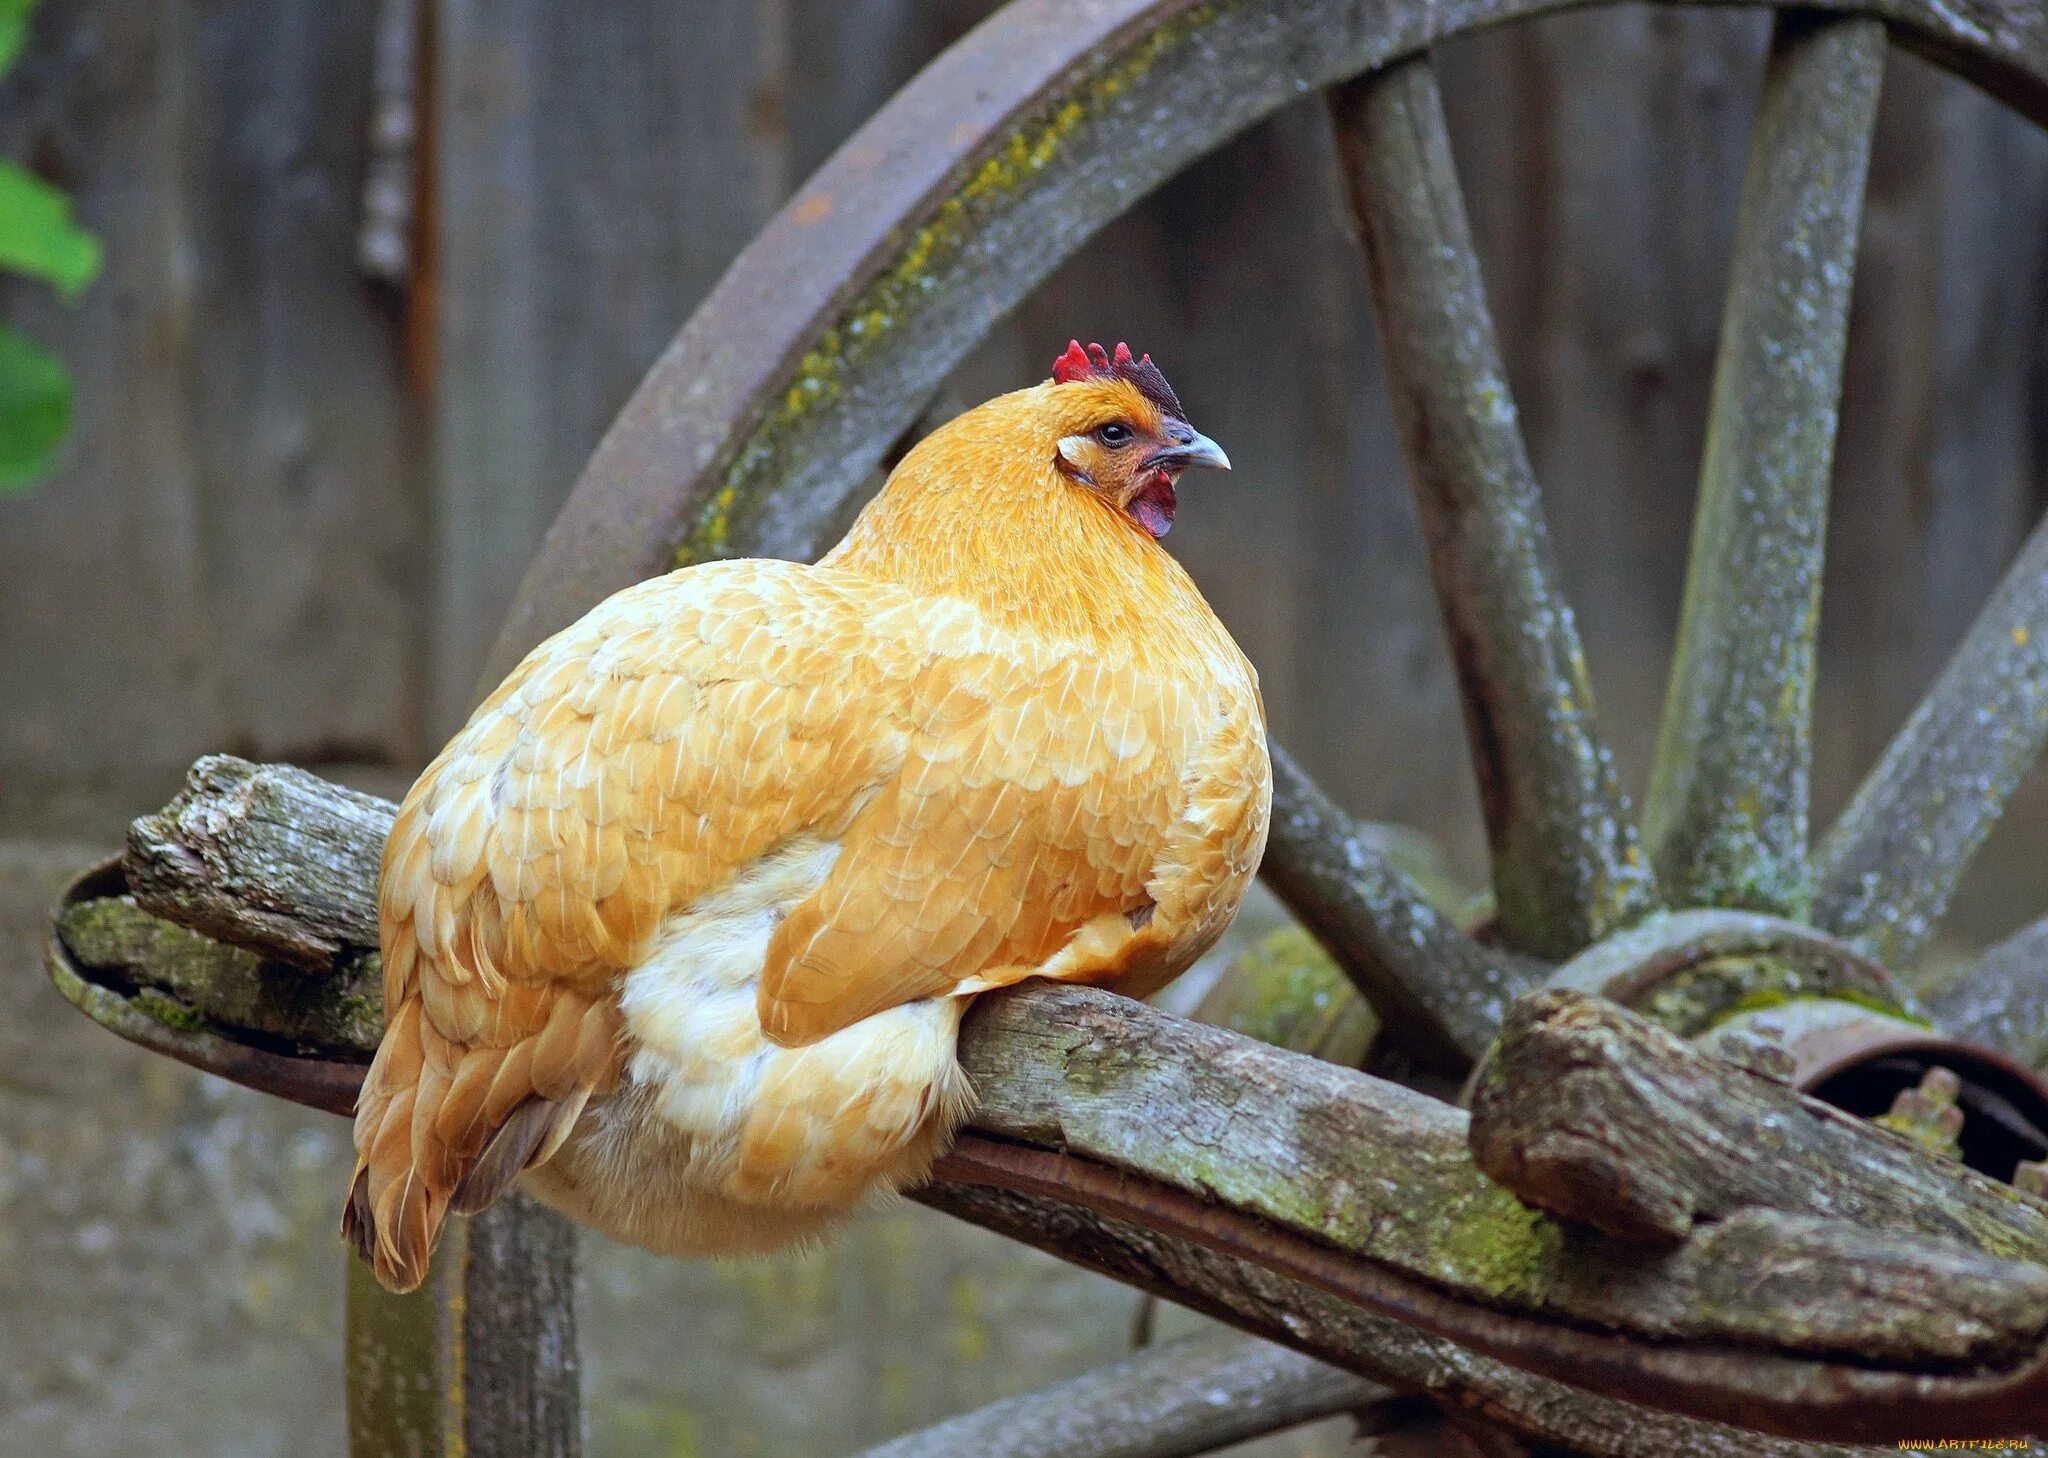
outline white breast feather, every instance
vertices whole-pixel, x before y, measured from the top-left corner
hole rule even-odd
[[[625,978],[620,1004],[634,1047],[627,1076],[648,1093],[650,1112],[689,1144],[689,1183],[730,1199],[838,1205],[926,1131],[935,1107],[957,1111],[965,1102],[965,1081],[953,1058],[962,1001],[955,999],[922,1000],[874,1015],[808,1046],[784,1049],[764,1037],[756,1008],[757,983],[772,933],[791,907],[817,890],[838,856],[838,844],[804,836],[753,863],[725,886],[691,904],[664,923],[651,954]]]

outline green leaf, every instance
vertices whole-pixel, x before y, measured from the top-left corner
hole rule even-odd
[[[12,66],[27,38],[29,19],[39,0],[0,0],[0,74]]]
[[[11,330],[0,329],[0,496],[25,491],[41,479],[70,428],[73,406],[71,378],[58,358]]]
[[[0,266],[46,280],[69,299],[94,278],[102,264],[99,241],[72,221],[70,200],[62,191],[12,163],[0,162]]]

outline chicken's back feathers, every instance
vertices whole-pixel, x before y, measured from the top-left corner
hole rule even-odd
[[[775,928],[758,984],[761,1024],[779,1043],[807,1043],[886,1007],[1044,972],[1109,980],[1134,963],[1164,964],[1221,927],[1208,909],[1162,905],[1181,891],[1153,883],[1158,866],[1201,851],[1171,845],[1203,748],[1225,737],[1244,762],[1241,784],[1204,782],[1199,793],[1256,820],[1251,860],[1264,840],[1263,748],[1249,668],[1218,625],[1183,672],[1146,639],[1081,643],[1024,629],[958,597],[922,592],[860,569],[857,557],[845,566],[743,560],[689,568],[624,591],[536,650],[476,713],[405,798],[386,848],[379,903],[389,1029],[358,1102],[358,1165],[344,1226],[387,1286],[417,1285],[448,1210],[476,1208],[565,1139],[587,1102],[614,1089],[623,1061],[618,985],[647,954],[664,921],[798,835],[836,843],[840,853],[822,884]],[[1243,860],[1248,831],[1240,822],[1227,854]]]

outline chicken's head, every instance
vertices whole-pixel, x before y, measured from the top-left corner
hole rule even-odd
[[[1164,537],[1173,520],[1179,474],[1188,466],[1230,467],[1222,448],[1188,424],[1180,402],[1149,354],[1134,359],[1127,345],[1119,342],[1113,355],[1097,343],[1084,347],[1075,340],[1054,364],[1050,397],[1056,403],[1058,432],[1053,464],[1063,476],[1103,496],[1153,538]]]

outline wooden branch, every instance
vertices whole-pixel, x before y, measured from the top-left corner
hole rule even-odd
[[[1429,564],[1457,671],[1467,733],[1489,835],[1501,934],[1511,946],[1559,961],[1658,905],[1658,894],[1597,726],[1583,653],[1550,549],[1543,506],[1521,434],[1473,247],[1436,80],[1427,57],[1410,58],[1333,90],[1331,108],[1372,292],[1395,416],[1428,548]]]
[[[1958,1410],[2010,1416],[2027,1393],[2048,1310],[2048,1244],[2048,1211],[2019,1200],[1984,1209],[1984,1182],[1839,1114],[1822,1120],[1828,1137],[1775,1149],[1774,1177],[1839,1191],[1825,1208],[1785,1210],[1737,1162],[1707,1165],[1686,1196],[1695,1214],[1724,1216],[1657,1255],[1553,1221],[1518,1203],[1473,1165],[1463,1113],[1413,1091],[1086,988],[1038,985],[983,999],[964,1030],[960,1056],[980,1095],[977,1129],[942,1166],[943,1175],[1049,1197],[1256,1265],[1515,1364],[1606,1393],[1806,1436],[1905,1436],[1953,1432]],[[197,767],[186,794],[137,834],[152,867],[185,867],[188,881],[157,873],[150,897],[276,948],[320,947],[320,929],[363,924],[389,805],[329,788],[296,770],[209,760]],[[1678,1116],[1717,1129],[1691,1079],[1707,1060],[1653,1030],[1639,1039],[1644,1067],[1696,1096],[1672,1105]],[[1631,1150],[1661,1168],[1690,1135],[1602,1104],[1564,1127],[1583,1136],[1590,1120],[1618,1119]],[[322,907],[304,933],[288,926],[293,886],[303,881],[358,900]],[[71,972],[112,999],[149,976],[132,966]],[[243,1050],[246,1030],[210,1024],[195,1010],[191,1035]],[[1817,1265],[1854,1264],[1859,1277],[1835,1288],[1795,1277]],[[324,953],[331,967],[360,966],[365,950],[342,941]],[[1355,1351],[1313,1352],[1372,1375]],[[77,899],[103,902],[117,888],[94,881]],[[60,936],[54,957],[69,967],[80,953]],[[144,959],[161,938],[120,944]],[[307,806],[293,825],[275,807]],[[1625,1030],[1649,1026],[1614,1009]]]
[[[1424,1060],[1460,1070],[1478,1058],[1491,1041],[1509,1001],[1542,981],[1545,965],[1513,952],[1485,946],[1459,929],[1280,748],[1273,747],[1274,801],[1267,856],[1260,875],[1331,953],[1392,1029]]]
[[[869,1449],[859,1458],[1191,1458],[1269,1433],[1396,1398],[1391,1389],[1256,1338],[1206,1334],[1151,1347],[1085,1375],[1030,1394],[1006,1399]]]
[[[1887,47],[1885,28],[1876,20],[1779,14],[1749,157],[1719,345],[1680,629],[1643,827],[1661,882],[1675,905],[1732,907],[1804,917],[1811,900],[1808,847],[1812,693],[1825,530],[1858,227]]]
[[[1536,1008],[1583,1009],[1603,1032],[1621,1028],[1641,1051],[1627,1072],[1673,1085],[1673,1102],[1619,1114],[1606,1077],[1583,1099],[1567,1101],[1559,1066],[1493,1063],[1500,1089],[1520,1090],[1529,1108],[1557,1112],[1537,1134],[1584,1139],[1620,1118],[1614,1156],[1692,1179],[1695,1208],[1722,1219],[1648,1268],[1639,1253],[1538,1220],[1474,1168],[1463,1113],[1411,1090],[1164,1016],[1088,989],[1058,987],[987,1000],[970,1022],[961,1053],[982,1100],[975,1126],[1024,1144],[1059,1149],[1201,1196],[1370,1260],[1371,1270],[1325,1261],[1309,1279],[1487,1350],[1515,1347],[1532,1334],[1431,1306],[1409,1284],[1451,1292],[1464,1301],[1668,1341],[1691,1339],[1822,1354],[1855,1352],[1913,1362],[1918,1351],[1953,1360],[1981,1357],[2048,1330],[2048,1211],[1862,1122],[1707,1057],[1620,1008],[1572,993],[1542,993],[1520,1005],[1510,1027],[1523,1028]],[[1806,1115],[1822,1132],[1800,1143],[1781,1133],[1770,1160],[1679,1158],[1720,1135],[1761,1137],[1753,1124],[1715,1124],[1714,1099],[1741,1082],[1770,1093],[1753,1121]],[[1858,1269],[1872,1282],[1852,1292],[1812,1280],[1757,1280],[1772,1246]],[[1474,1146],[1497,1179],[1530,1132],[1498,1121],[1472,1131]],[[1831,1191],[1833,1199],[1788,1207],[1761,1196],[1781,1182]],[[1224,1232],[1202,1215],[1212,1237],[1271,1243],[1275,1232]],[[1606,1215],[1599,1193],[1561,1212],[1578,1219]],[[1136,1199],[1129,1211],[1159,1218],[1191,1218]],[[1827,1219],[1777,1219],[1780,1208]]]
[[[318,972],[377,946],[376,879],[394,808],[389,803],[281,766],[260,766],[223,754],[197,760],[182,793],[162,811],[132,822],[124,864],[130,889],[141,908],[194,930]]]

